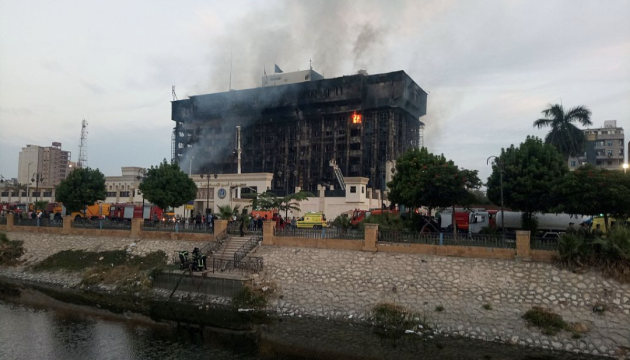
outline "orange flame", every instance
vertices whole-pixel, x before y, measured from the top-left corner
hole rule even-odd
[[[354,112],[352,116],[352,123],[354,124],[358,124],[362,123],[362,115],[355,112]]]

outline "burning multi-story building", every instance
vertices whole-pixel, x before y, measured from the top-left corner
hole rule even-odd
[[[374,189],[384,189],[386,181],[390,179],[394,160],[407,150],[420,145],[422,122],[418,119],[426,113],[427,93],[403,71],[368,76],[363,70],[356,75],[327,79],[312,70],[263,76],[263,87],[195,96],[172,103],[172,119],[176,122],[173,139],[173,156],[183,169],[195,173],[274,173],[274,189],[293,189],[297,187],[314,192],[319,184],[335,184],[337,180],[330,164],[334,161],[345,177],[367,177]],[[240,134],[241,149],[237,138]]]

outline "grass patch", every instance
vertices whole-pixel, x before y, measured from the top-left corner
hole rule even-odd
[[[482,308],[486,310],[491,310],[493,309],[491,305],[492,304],[487,303],[482,306]]]
[[[39,263],[33,266],[33,270],[38,271],[63,271],[76,272],[83,271],[89,268],[99,268],[119,266],[125,264],[127,260],[127,255],[126,251],[122,250],[98,252],[90,252],[82,250],[64,250],[48,257]]]
[[[243,289],[234,296],[232,300],[232,304],[235,309],[247,309],[262,310],[266,307],[267,303],[267,299],[262,294],[258,294],[248,287],[244,287]]]
[[[15,265],[20,263],[19,259],[25,252],[23,245],[23,241],[16,240],[10,241],[5,233],[0,233],[0,265],[5,266],[10,266]]]
[[[541,329],[543,334],[548,335],[554,335],[563,330],[569,330],[569,324],[565,322],[561,316],[552,312],[549,310],[538,307],[533,307],[532,309],[527,311],[522,317],[531,325],[535,326]]]
[[[418,314],[410,312],[403,307],[395,304],[387,303],[379,303],[371,310],[375,323],[374,332],[380,336],[397,338],[403,335],[406,330],[412,330],[418,332],[430,331],[430,327],[426,324],[426,319]]]
[[[121,292],[135,292],[151,289],[151,272],[166,268],[166,255],[162,250],[143,256],[132,256],[123,250],[92,252],[81,250],[66,250],[52,255],[32,267],[36,271],[60,271],[79,272],[83,273],[82,285],[95,285],[102,284],[115,285]]]
[[[435,307],[435,311],[438,312],[442,312],[446,309],[441,305],[439,305]]]

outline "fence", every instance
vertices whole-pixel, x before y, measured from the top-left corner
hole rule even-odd
[[[48,218],[32,219],[23,219],[18,217],[14,217],[14,225],[17,226],[43,227],[62,227],[63,225],[62,221],[52,220]],[[6,225],[6,219],[5,222]]]
[[[559,251],[558,238],[546,238],[534,237],[536,238],[531,238],[530,243],[530,248],[533,250]]]
[[[252,250],[253,249],[262,241],[262,237],[258,236],[254,236],[240,247],[234,254],[234,262],[238,267],[238,265]]]
[[[346,230],[338,228],[309,229],[301,229],[286,228],[282,231],[276,230],[275,236],[282,237],[310,238],[317,239],[336,239],[359,240],[363,240],[364,235],[363,231],[348,229]]]
[[[416,232],[394,231],[380,230],[378,233],[378,241],[386,243],[405,243],[416,244],[439,245],[465,246],[469,246],[516,249],[516,243],[514,235],[503,237],[499,234],[459,234],[455,235],[451,233],[424,233]]]
[[[129,231],[131,228],[131,221],[118,221],[100,220],[96,220],[84,219],[82,220],[75,220],[72,224],[73,228],[92,229],[96,229],[105,230],[103,229],[112,230],[125,230]]]
[[[237,262],[233,260],[230,260],[214,258],[213,257],[212,264],[213,273],[229,273],[252,274],[259,273],[263,270],[264,262],[262,257],[249,257],[246,259],[244,259]]]

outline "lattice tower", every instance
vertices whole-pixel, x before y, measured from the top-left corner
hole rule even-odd
[[[79,156],[77,164],[78,167],[81,168],[87,167],[88,156],[87,153],[87,138],[88,132],[87,127],[88,123],[84,118],[82,122],[81,139],[79,149]]]

